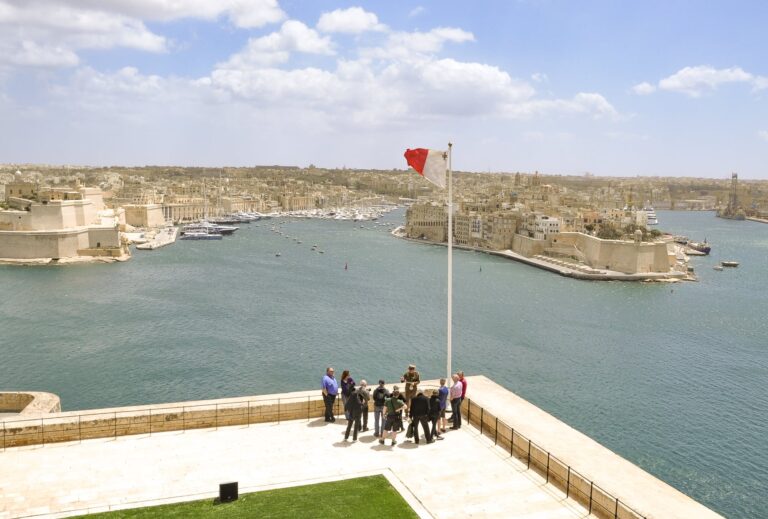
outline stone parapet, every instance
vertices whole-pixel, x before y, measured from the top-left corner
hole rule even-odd
[[[469,392],[464,411],[468,421],[512,455],[526,462],[529,467],[545,475],[547,481],[563,489],[567,495],[584,504],[591,513],[599,517],[626,519],[652,518],[679,519],[723,519],[721,516],[551,415],[483,376],[468,377]]]
[[[1,421],[2,447],[6,448],[90,439],[204,428],[212,428],[323,417],[324,406],[319,390],[286,394],[175,403],[146,406],[136,406],[83,411],[66,412],[34,417],[29,416],[7,417]],[[337,414],[341,413],[340,400],[337,400],[336,409]]]
[[[53,413],[58,413],[61,411],[60,398],[55,394],[44,392],[0,392],[0,412],[10,412],[15,413],[24,418],[42,414]]]

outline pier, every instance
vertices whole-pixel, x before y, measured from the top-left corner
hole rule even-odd
[[[156,233],[154,237],[147,242],[136,245],[137,250],[154,250],[171,244],[176,241],[179,231],[179,227],[165,227]]]

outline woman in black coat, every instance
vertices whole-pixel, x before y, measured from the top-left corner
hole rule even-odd
[[[354,384],[350,389],[350,393],[345,404],[345,412],[351,417],[347,421],[347,426],[345,434],[345,440],[348,440],[351,428],[354,422],[353,441],[357,440],[358,431],[361,429],[361,419],[363,404],[359,394],[355,391]]]
[[[431,434],[434,439],[442,440],[437,427],[438,420],[440,416],[440,411],[439,394],[437,390],[433,390],[429,400],[429,418],[431,422]]]

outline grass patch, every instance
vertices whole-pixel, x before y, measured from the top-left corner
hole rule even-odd
[[[156,518],[207,518],[211,517],[232,518],[293,518],[312,517],[370,519],[393,518],[418,518],[416,514],[399,493],[390,484],[384,476],[379,475],[340,481],[243,494],[235,502],[213,505],[213,499],[110,512],[91,515],[87,517],[108,519],[125,518],[149,519]]]

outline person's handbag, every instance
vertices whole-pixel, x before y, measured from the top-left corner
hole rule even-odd
[[[414,435],[414,426],[413,422],[410,422],[407,429],[406,434],[406,438],[412,438]]]

